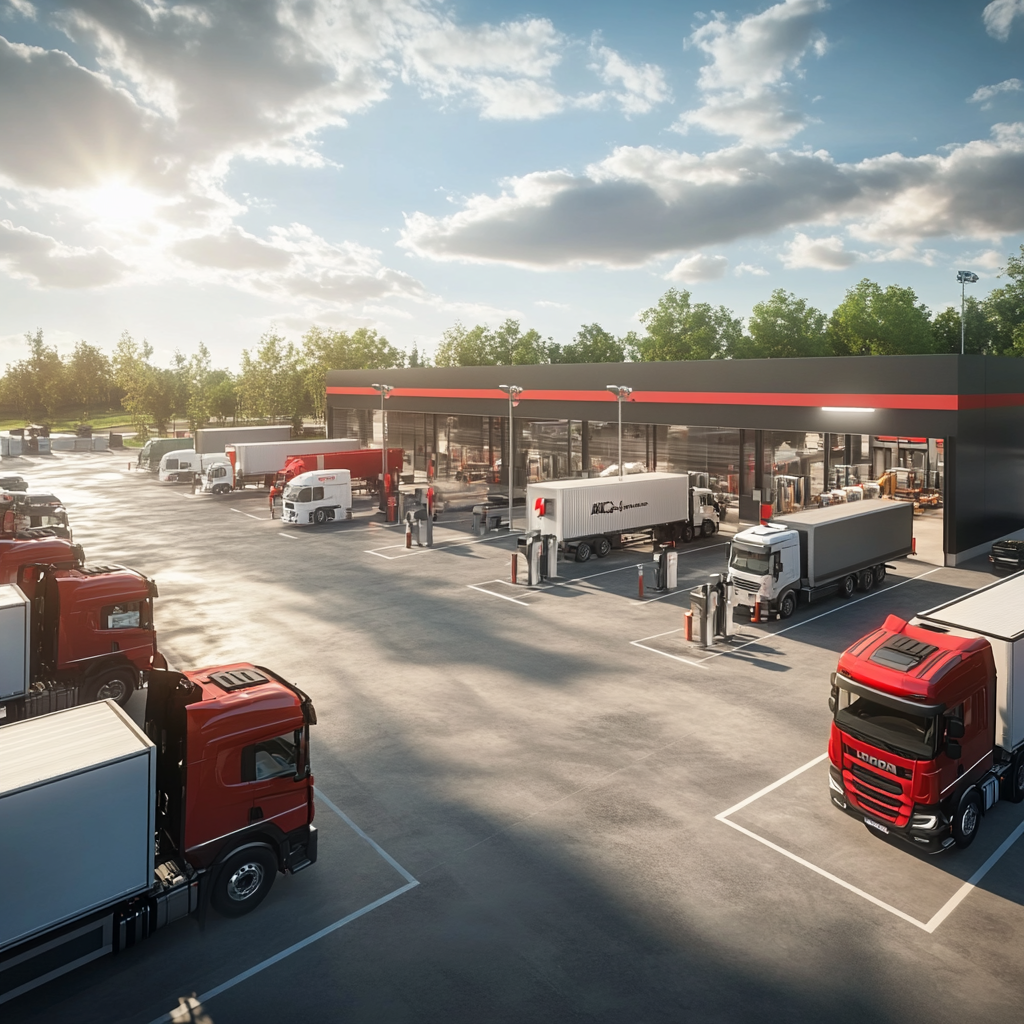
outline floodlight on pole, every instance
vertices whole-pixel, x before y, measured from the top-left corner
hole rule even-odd
[[[381,397],[382,427],[382,461],[381,494],[382,505],[384,504],[385,482],[387,475],[387,442],[386,415],[384,402],[394,388],[390,385],[374,383],[370,386],[379,393]],[[386,514],[387,509],[385,504],[384,509]]]
[[[957,276],[957,281],[962,285],[961,316],[961,355],[965,354],[965,287],[966,283],[977,283],[979,279],[978,275],[970,271],[958,271]]]
[[[509,437],[508,460],[509,514],[509,532],[513,530],[514,472],[513,467],[514,450],[513,431],[513,408],[518,405],[519,399],[524,390],[521,386],[515,385],[502,384],[498,387],[509,395]]]
[[[631,387],[616,385],[607,385],[606,389],[610,391],[617,399],[618,411],[618,473],[620,481],[623,477],[622,448],[622,402],[630,397],[633,389]]]

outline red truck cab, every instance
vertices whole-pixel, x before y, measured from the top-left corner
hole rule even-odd
[[[317,717],[310,698],[277,674],[249,662],[181,673],[159,669],[151,672],[146,714],[146,731],[158,748],[157,831],[161,858],[176,856],[210,878],[210,897],[218,910],[232,917],[244,913],[263,898],[278,871],[296,872],[315,862],[317,854],[309,732]]]
[[[28,537],[0,531],[0,584],[17,584],[19,571],[23,566],[35,564],[55,565],[66,568],[80,567],[84,562],[84,554],[81,545],[73,544],[68,539],[52,536],[42,536]]]
[[[995,740],[995,669],[991,644],[983,637],[964,637],[911,624],[891,614],[881,627],[856,642],[842,654],[833,677],[829,705],[833,715],[829,744],[831,801],[879,833],[896,836],[931,854],[955,845],[967,846],[973,839],[982,809],[996,801],[978,799],[978,784],[1013,788],[1017,772],[997,775]],[[1015,791],[1003,795],[1018,802],[1024,795]]]

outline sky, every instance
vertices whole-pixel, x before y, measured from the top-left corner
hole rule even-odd
[[[375,328],[400,348],[430,354],[453,323],[497,325],[510,316],[563,344],[590,322],[622,336],[670,286],[748,317],[752,306],[782,287],[829,313],[860,278],[911,286],[934,313],[960,300],[957,269],[976,271],[978,298],[1000,284],[997,274],[1024,241],[1024,0],[795,0],[704,9],[686,2],[427,0],[88,0],[67,4],[0,0],[0,364],[23,357],[25,332],[38,329],[64,353],[81,338],[110,352],[123,331],[150,342],[158,365],[205,342],[216,365],[231,368],[271,328],[297,342],[308,327]]]

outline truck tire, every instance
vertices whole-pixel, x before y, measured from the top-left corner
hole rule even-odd
[[[852,598],[856,588],[856,576],[848,576],[841,581],[839,585],[839,595],[845,599]]]
[[[327,521],[327,511],[322,508],[315,510],[314,517],[314,521],[316,525],[324,525]]]
[[[869,569],[860,573],[858,584],[860,590],[867,592],[873,589],[875,582],[875,575],[873,569]]]
[[[881,564],[874,567],[874,578],[876,586],[881,584],[885,580],[887,573],[887,568],[885,564]]]
[[[1013,803],[1019,803],[1024,800],[1024,752],[1020,752],[1013,758],[1009,772],[1004,777],[1002,798]]]
[[[230,489],[230,485],[223,484],[219,485],[216,485],[211,492],[215,495],[223,495],[229,493]]]
[[[603,559],[611,553],[612,547],[610,540],[603,536],[595,539],[594,544],[594,552],[599,559]]]
[[[956,847],[963,849],[971,845],[977,833],[981,816],[981,803],[976,788],[971,788],[962,796],[952,824],[952,832]]]
[[[589,562],[592,552],[592,548],[590,543],[586,541],[581,541],[576,546],[575,561],[581,563]]]
[[[692,541],[694,536],[694,532],[692,524],[688,522],[685,522],[682,528],[681,537],[684,543],[688,543]]]
[[[712,536],[715,531],[715,524],[710,520],[703,520],[701,528],[701,535],[705,538]]]
[[[779,603],[779,615],[781,619],[787,619],[792,616],[797,606],[797,598],[793,591],[786,591],[783,595]]]
[[[241,850],[231,855],[221,867],[216,876],[211,895],[211,903],[220,914],[227,917],[240,917],[254,909],[263,901],[273,884],[278,868],[275,856],[268,847],[256,846]]]
[[[137,676],[135,670],[128,665],[112,667],[101,673],[87,684],[86,697],[89,702],[111,699],[115,700],[122,707],[126,705],[136,687]]]

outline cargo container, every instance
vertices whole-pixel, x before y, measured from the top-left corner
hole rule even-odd
[[[291,438],[291,426],[286,424],[265,426],[200,428],[195,431],[195,450],[202,455],[218,454],[223,455],[226,445],[231,444],[265,442],[286,441]]]
[[[741,608],[760,604],[764,610],[786,619],[794,612],[801,596],[807,602],[838,593],[849,599],[858,588],[866,592],[885,579],[889,561],[911,554],[913,543],[913,506],[907,503],[881,500],[829,506],[780,516],[771,522],[736,533],[730,546],[729,579],[733,589],[733,603]]]
[[[254,483],[260,486],[270,487],[274,484],[277,474],[283,470],[288,457],[300,452],[314,454],[356,450],[360,447],[357,439],[331,439],[309,440],[296,439],[291,441],[229,444],[224,449],[233,470],[232,488],[241,488]]]
[[[382,457],[380,449],[358,449],[314,454],[290,455],[276,479],[276,485],[280,490],[294,477],[302,473],[329,470],[348,470],[353,481],[363,480],[371,490],[376,490],[382,470]],[[386,462],[388,474],[397,479],[404,465],[404,451],[400,448],[388,448]]]
[[[528,529],[556,537],[565,552],[574,554],[577,561],[586,562],[594,553],[601,559],[631,536],[650,536],[657,542],[691,541],[696,533],[708,536],[719,528],[719,510],[709,489],[690,487],[688,476],[666,473],[645,473],[618,477],[561,480],[527,485]]]
[[[829,702],[833,717],[829,746],[831,801],[840,809],[862,820],[871,831],[903,840],[928,853],[971,845],[983,818],[998,800],[1024,801],[1024,574],[1018,574],[919,614],[908,622],[891,614],[880,627],[850,646],[840,657]]]
[[[270,671],[247,663],[187,672],[156,671],[148,695],[144,731],[112,701],[75,708],[0,728],[0,875],[7,881],[0,889],[0,1004],[92,960],[141,942],[162,926],[194,914],[203,917],[208,905],[230,918],[256,909],[280,872],[300,872],[318,859],[308,730],[317,719],[310,698]],[[245,942],[243,933],[226,941]]]

